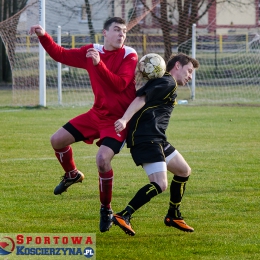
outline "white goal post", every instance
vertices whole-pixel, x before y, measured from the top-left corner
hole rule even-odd
[[[39,43],[39,105],[46,107],[46,53],[43,47]],[[43,27],[41,28],[45,29],[45,0],[39,0],[39,24]]]
[[[58,101],[59,105],[62,105],[62,67],[61,63],[58,62],[57,65],[58,75],[57,73],[58,79],[57,78],[58,83]],[[58,26],[57,29],[57,44],[60,45],[61,45],[61,26]]]

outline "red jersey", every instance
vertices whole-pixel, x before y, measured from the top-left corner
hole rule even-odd
[[[51,36],[47,33],[44,34],[46,35],[38,37],[42,45],[48,54],[56,61],[64,64],[70,66],[84,69],[88,71],[93,91],[95,98],[93,108],[100,116],[107,116],[116,120],[122,117],[127,108],[136,96],[135,81],[135,69],[138,61],[138,57],[136,52],[132,47],[124,46],[118,50],[110,51],[105,50],[103,45],[97,44],[91,44],[83,46],[80,48],[67,49],[60,46],[54,42]],[[86,58],[86,53],[89,48],[95,48],[100,53],[100,61],[98,65],[94,66],[91,58]]]

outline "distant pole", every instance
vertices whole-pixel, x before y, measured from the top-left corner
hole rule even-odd
[[[196,24],[193,24],[192,27],[192,58],[196,59]],[[192,87],[191,96],[191,100],[195,100],[195,70],[193,71],[192,82]]]
[[[215,37],[215,76],[217,76],[218,65],[217,64],[217,41],[216,28],[214,32],[215,35],[214,39]]]
[[[42,106],[46,107],[46,53],[43,47],[39,43],[39,104]],[[43,27],[41,28],[45,29],[45,0],[39,0],[39,24]]]
[[[62,78],[61,63],[59,62],[57,63],[58,71],[58,101],[59,105],[62,105]],[[57,44],[60,45],[61,45],[61,26],[58,26],[57,31]]]

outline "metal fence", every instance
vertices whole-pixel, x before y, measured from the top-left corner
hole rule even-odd
[[[250,47],[249,43],[258,35],[245,33],[246,34],[197,34],[196,50],[210,51],[227,52],[240,48],[244,48],[248,52]],[[156,50],[158,51],[163,49],[164,41],[162,34],[128,34],[126,44],[135,47],[137,51],[141,53],[145,53]],[[74,35],[62,35],[61,40],[61,46],[68,48],[77,48],[87,44],[91,43],[91,39],[90,35],[82,35],[76,34]],[[37,37],[33,36],[23,35],[17,35],[16,50],[19,51],[29,52],[38,46],[38,41]],[[177,48],[177,42],[178,38],[177,34],[171,34],[171,44],[173,48]],[[95,42],[98,43],[103,44],[103,34],[95,34]],[[53,39],[57,42],[57,35],[52,35]]]

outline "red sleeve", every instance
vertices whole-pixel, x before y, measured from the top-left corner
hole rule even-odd
[[[104,80],[110,84],[108,84],[114,91],[119,92],[121,92],[127,88],[132,81],[133,83],[133,79],[135,75],[135,70],[138,60],[137,54],[136,53],[133,53],[129,54],[124,58],[119,70],[117,74],[112,73],[101,60],[97,66],[95,66],[95,69],[98,70],[99,74],[101,74]]]
[[[39,40],[43,47],[50,56],[56,61],[62,63],[66,65],[75,67],[80,68],[85,68],[86,66],[86,53],[88,48],[93,46],[90,45],[84,46],[80,48],[67,49],[60,46],[56,43],[54,41],[51,36],[47,33],[46,32],[44,36],[38,36]]]

